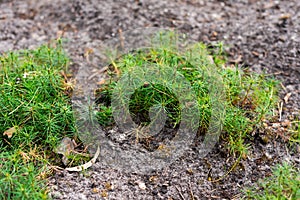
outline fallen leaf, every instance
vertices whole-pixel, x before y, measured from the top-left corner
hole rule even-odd
[[[291,122],[288,120],[283,121],[281,124],[283,127],[290,127],[291,126]]]
[[[61,142],[56,149],[55,148],[56,153],[64,155],[63,156],[62,160],[65,166],[68,162],[68,158],[67,158],[70,153],[74,150],[75,146],[73,142],[70,138],[66,137],[64,137]]]
[[[74,150],[74,145],[73,141],[69,138],[68,137],[64,137],[59,145],[56,150],[57,153],[62,154],[67,154],[67,156],[70,152]]]
[[[228,61],[231,63],[237,64],[241,62],[242,62],[243,57],[241,56],[243,55],[239,55],[236,59],[232,59]]]
[[[157,180],[157,176],[151,176],[149,179],[150,182],[156,182]]]
[[[258,52],[254,51],[252,51],[252,54],[258,57],[259,57],[260,54]]]
[[[16,133],[17,130],[15,126],[13,127],[12,127],[7,130],[3,133],[3,135],[7,135],[8,138],[11,138],[12,137],[14,133]]]
[[[91,63],[90,58],[90,54],[93,54],[94,52],[95,51],[91,48],[86,48],[85,50],[84,57],[85,57],[87,62],[90,63]]]
[[[187,173],[191,175],[194,173],[192,169],[187,169]]]
[[[291,97],[292,93],[290,92],[291,93],[287,93],[284,98],[285,103],[287,104],[290,97]]]
[[[105,189],[109,191],[109,190],[113,190],[114,188],[113,184],[110,182],[106,182],[105,185]]]
[[[102,81],[97,82],[98,85],[101,85],[105,84],[106,80],[104,79],[100,80]]]

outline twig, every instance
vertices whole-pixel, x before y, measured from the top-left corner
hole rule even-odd
[[[64,170],[64,168],[57,166],[50,166],[50,168],[58,172],[60,172]]]
[[[191,200],[195,200],[192,189],[190,180],[189,182],[190,193],[191,199]]]
[[[89,77],[88,76],[88,80],[90,80],[94,78],[96,76],[106,71],[107,71],[108,67],[106,66],[102,68],[94,73]],[[97,67],[96,65],[95,67]]]
[[[241,159],[242,157],[242,155],[239,156],[239,157],[232,166],[225,174],[218,178],[214,180],[210,180],[208,181],[215,183],[213,182],[218,182],[223,179],[227,176],[229,175],[229,173],[233,171],[233,170],[237,165]]]
[[[282,119],[282,115],[283,105],[283,101],[282,101],[278,104],[279,114],[279,121],[283,120]]]
[[[183,195],[180,190],[179,190],[177,186],[175,186],[176,190],[178,191],[179,195],[180,196],[182,200],[186,200],[185,199]]]
[[[286,93],[287,91],[287,90],[285,86],[281,83],[280,84],[282,88],[283,88]]]
[[[79,172],[87,169],[93,165],[96,161],[96,160],[98,157],[100,153],[100,148],[98,144],[97,149],[97,150],[93,158],[88,162],[82,165],[81,165],[74,167],[69,168],[65,168],[66,171],[74,171]]]
[[[124,40],[123,33],[122,29],[120,29],[118,30],[119,34],[120,44],[122,49],[124,49]]]

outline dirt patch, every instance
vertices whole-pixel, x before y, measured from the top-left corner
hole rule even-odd
[[[282,81],[283,88],[280,95],[283,100],[286,94],[291,93],[289,100],[283,103],[282,120],[290,119],[299,114],[300,102],[299,88],[300,66],[300,36],[300,12],[300,2],[295,0],[287,1],[266,1],[250,0],[228,1],[213,0],[207,1],[160,0],[142,1],[98,1],[94,0],[86,1],[39,1],[29,0],[25,2],[21,1],[0,1],[0,53],[16,49],[33,48],[39,45],[59,36],[66,38],[65,48],[72,59],[72,68],[77,70],[79,66],[98,65],[101,54],[100,47],[103,41],[117,35],[120,30],[124,31],[132,29],[147,27],[156,27],[175,28],[188,34],[193,39],[210,44],[217,41],[223,41],[230,58],[229,62],[259,72],[264,71]],[[69,173],[56,174],[49,179],[49,188],[54,199],[103,199],[106,195],[108,199],[182,199],[190,199],[192,194],[197,199],[238,199],[242,187],[252,185],[260,178],[270,175],[270,170],[272,166],[283,161],[287,161],[295,164],[300,168],[299,152],[282,141],[280,136],[266,144],[256,133],[247,157],[224,179],[214,183],[207,180],[210,175],[214,178],[220,177],[236,161],[224,150],[222,140],[207,157],[201,159],[192,151],[186,152],[186,155],[164,170],[154,172],[148,175],[130,174],[107,168],[99,162],[94,165],[91,170],[83,174]],[[90,49],[93,53],[89,64],[84,56]],[[278,134],[280,129],[274,129],[273,134]],[[147,189],[141,188],[144,183]]]

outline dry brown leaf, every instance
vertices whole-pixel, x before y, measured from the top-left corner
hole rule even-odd
[[[260,54],[258,52],[254,51],[252,51],[252,54],[255,56],[259,57]]]
[[[286,120],[281,123],[283,127],[290,127],[291,126],[291,122],[288,120]]]
[[[241,56],[243,55],[239,55],[236,59],[232,59],[228,61],[231,63],[237,64],[241,62],[242,62],[243,57]]]
[[[56,149],[56,152],[63,155],[69,155],[70,153],[70,152],[74,150],[74,145],[73,141],[69,138],[68,137],[64,137],[61,142]]]
[[[12,137],[14,133],[16,133],[17,130],[15,126],[13,127],[12,127],[7,130],[3,133],[3,135],[7,135],[8,138],[11,138]]]
[[[151,176],[149,179],[150,182],[156,182],[158,178],[157,176]]]
[[[287,104],[290,97],[291,97],[292,93],[290,92],[291,93],[287,93],[284,98],[285,103]]]
[[[73,142],[70,138],[66,137],[64,137],[61,142],[55,150],[58,154],[62,154],[63,155],[62,159],[62,163],[63,161],[64,165],[67,165],[68,163],[68,155],[73,151],[74,151],[75,146]]]
[[[95,51],[91,48],[86,47],[88,48],[85,49],[84,56],[86,59],[87,63],[91,63],[90,58],[90,54],[93,54],[94,52]]]
[[[101,85],[105,84],[106,80],[104,79],[100,80],[102,81],[97,82],[98,85]]]
[[[105,185],[105,189],[109,191],[113,190],[114,188],[113,184],[110,182],[106,182]]]

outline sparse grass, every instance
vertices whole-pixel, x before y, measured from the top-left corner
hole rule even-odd
[[[273,175],[263,180],[260,180],[257,187],[250,188],[244,191],[247,199],[264,200],[296,200],[300,198],[300,177],[299,170],[286,163],[281,164],[283,165],[277,165],[273,170]]]
[[[53,150],[63,137],[74,133],[74,122],[73,115],[67,94],[66,83],[62,75],[63,71],[67,69],[68,59],[62,49],[60,40],[53,47],[43,46],[35,50],[28,50],[6,53],[0,57],[0,105],[1,109],[0,116],[0,158],[1,162],[0,167],[0,199],[47,199],[47,191],[43,183],[43,177],[47,171],[45,167],[48,163],[47,159],[54,156]]]

